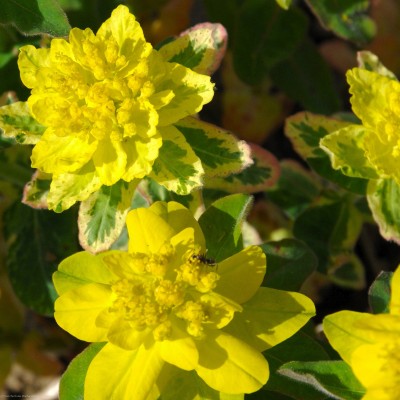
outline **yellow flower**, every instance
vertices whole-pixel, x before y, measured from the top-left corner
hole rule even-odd
[[[58,203],[52,197],[56,191],[67,184],[74,197],[72,202],[86,199],[102,185],[112,185],[121,179],[129,182],[149,175],[164,140],[185,140],[173,124],[185,117],[196,113],[213,98],[213,86],[209,77],[195,72],[179,64],[165,61],[162,57],[145,39],[141,28],[127,7],[120,5],[112,13],[111,18],[104,22],[96,34],[89,29],[81,30],[75,27],[70,31],[69,41],[57,38],[52,40],[49,48],[37,49],[30,45],[22,47],[18,62],[23,83],[32,90],[28,102],[31,115],[46,128],[32,152],[32,167],[52,175],[49,204]]]
[[[178,203],[157,202],[150,207],[131,211],[126,219],[130,238],[128,251],[110,251],[96,255],[85,252],[75,254],[63,261],[54,275],[54,283],[60,296],[55,303],[55,319],[60,326],[81,340],[92,342],[107,342],[90,364],[85,381],[85,399],[155,399],[182,371],[193,371],[213,389],[226,393],[247,393],[256,391],[266,383],[269,375],[268,364],[261,352],[291,336],[314,315],[314,304],[301,294],[260,287],[266,271],[266,257],[259,246],[251,246],[218,263],[205,257],[205,240],[199,225],[188,210]]]
[[[399,400],[400,394],[400,267],[398,267],[392,278],[391,289],[390,314],[372,314],[347,311],[343,311],[327,316],[324,320],[324,331],[330,343],[345,361],[351,366],[356,377],[367,390],[362,400]]]
[[[398,81],[377,73],[360,68],[354,68],[347,73],[347,79],[350,86],[351,100],[352,108],[354,112],[360,119],[365,131],[363,134],[362,145],[365,155],[369,162],[375,169],[379,176],[385,178],[393,178],[400,184],[400,172],[398,166],[400,159],[400,135],[399,131],[400,121],[400,84]],[[358,126],[352,125],[348,129],[356,130]]]

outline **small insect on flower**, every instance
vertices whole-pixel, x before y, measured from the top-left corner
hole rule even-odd
[[[193,261],[196,260],[203,264],[207,265],[211,267],[216,267],[218,266],[217,262],[213,259],[211,258],[207,258],[204,254],[198,253],[200,254],[195,254],[191,255],[190,259]]]

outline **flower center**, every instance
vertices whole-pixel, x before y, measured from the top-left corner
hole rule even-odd
[[[382,360],[382,364],[381,371],[385,373],[388,377],[387,382],[389,387],[390,384],[390,390],[392,394],[392,398],[400,398],[400,342],[395,343],[389,342],[391,343],[387,343],[387,347],[381,352],[380,357]]]
[[[231,309],[224,310],[224,303],[220,301],[213,303],[211,294],[217,283],[219,276],[215,270],[215,265],[198,251],[191,249],[178,259],[176,252],[172,246],[166,245],[157,253],[144,254],[140,253],[133,253],[129,255],[129,269],[125,276],[114,283],[112,289],[115,299],[109,311],[117,313],[127,319],[134,330],[151,329],[155,340],[163,340],[169,337],[173,323],[178,320],[185,324],[187,333],[199,339],[202,335],[205,324],[215,323],[216,319],[220,320],[222,315],[233,313]]]

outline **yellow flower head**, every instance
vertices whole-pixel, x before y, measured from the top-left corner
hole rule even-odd
[[[79,339],[91,342],[108,342],[91,362],[85,381],[85,399],[156,399],[160,393],[176,376],[179,371],[193,371],[213,389],[228,393],[247,393],[256,391],[267,381],[269,373],[268,363],[260,352],[292,336],[314,314],[313,303],[303,295],[260,287],[266,270],[265,255],[258,246],[251,246],[218,263],[206,257],[205,239],[199,225],[187,209],[177,203],[158,202],[146,209],[135,209],[128,214],[127,225],[130,238],[128,251],[110,251],[97,255],[81,252],[63,260],[54,276],[54,283],[60,296],[55,303],[55,317],[58,324]]]
[[[343,311],[327,316],[324,320],[324,330],[331,344],[351,367],[356,377],[367,390],[362,400],[396,400],[400,398],[400,309],[399,305],[400,293],[400,267],[398,267],[392,278],[391,291],[390,312],[386,314],[372,314],[347,311]]]
[[[46,130],[32,151],[32,166],[58,179],[58,185],[75,177],[79,178],[79,189],[83,194],[77,199],[82,201],[102,185],[112,185],[121,179],[128,182],[149,175],[163,142],[163,136],[170,134],[171,124],[199,111],[213,96],[213,86],[208,76],[199,74],[179,64],[168,62],[145,40],[141,27],[126,7],[121,5],[114,10],[110,18],[104,22],[96,34],[89,29],[82,30],[75,28],[70,31],[69,40],[54,38],[49,48],[37,49],[30,45],[22,47],[18,62],[23,83],[32,90],[28,102],[30,113]]]
[[[363,140],[363,146],[365,155],[369,162],[375,169],[379,176],[389,178],[393,178],[400,184],[400,174],[398,166],[400,159],[400,135],[399,131],[400,121],[400,84],[398,81],[386,76],[360,68],[354,68],[347,73],[347,79],[350,86],[351,100],[352,108],[355,114],[361,119],[365,134]]]

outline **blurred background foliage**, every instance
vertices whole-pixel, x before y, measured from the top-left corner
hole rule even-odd
[[[246,205],[242,234],[245,243],[261,242],[269,260],[266,285],[287,290],[301,290],[316,302],[318,312],[317,323],[328,313],[344,308],[364,311],[368,307],[366,290],[381,270],[393,270],[400,261],[398,246],[382,239],[368,209],[365,198],[365,183],[362,179],[348,178],[332,169],[327,155],[318,148],[318,139],[324,135],[319,125],[297,123],[296,113],[304,111],[354,120],[350,111],[345,71],[357,65],[357,50],[371,50],[395,74],[400,75],[400,0],[300,0],[296,1],[246,0],[57,0],[16,1],[2,0],[0,15],[0,105],[27,99],[29,93],[20,80],[17,65],[18,48],[23,45],[46,46],[52,36],[65,36],[71,26],[96,30],[118,4],[127,4],[140,22],[148,41],[155,46],[195,24],[206,21],[222,23],[229,33],[228,50],[220,68],[212,77],[216,85],[215,99],[201,112],[201,118],[229,130],[235,135],[268,151],[268,167],[276,178],[267,189],[255,193],[252,206]],[[30,167],[30,150],[0,136],[0,387],[4,386],[4,392],[29,394],[38,389],[25,377],[34,374],[48,380],[61,373],[69,362],[85,346],[59,329],[51,318],[55,295],[50,276],[63,258],[79,250],[76,223],[77,207],[61,214],[30,208],[20,202],[25,184],[34,172]],[[330,359],[331,351],[315,340],[311,327],[291,339],[295,345],[300,336],[310,338],[305,351],[294,356],[288,343],[277,347],[270,354],[276,369],[286,361]],[[274,374],[265,389],[274,391],[273,399],[322,399],[320,392],[299,386],[288,389],[286,378]],[[174,199],[173,195],[149,181],[145,189],[133,198],[132,207],[146,205],[149,201]],[[177,199],[185,204],[203,202],[208,205],[228,192],[205,187],[201,198]],[[30,4],[33,17],[28,18],[14,6]],[[126,241],[123,235],[117,245]],[[26,372],[18,376],[19,368]]]

